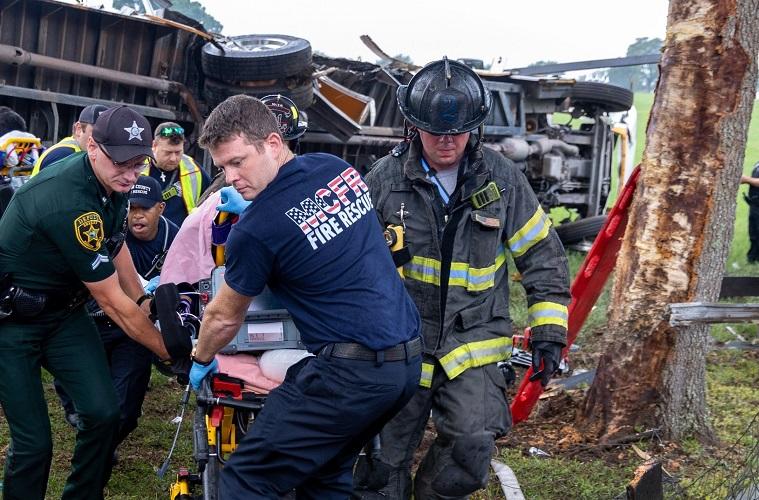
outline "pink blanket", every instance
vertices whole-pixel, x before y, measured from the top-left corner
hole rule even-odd
[[[244,380],[244,391],[254,392],[258,394],[267,394],[279,385],[281,381],[274,381],[264,376],[259,365],[259,357],[251,354],[241,353],[230,355],[217,354],[216,358],[219,364],[219,372]]]
[[[183,282],[194,283],[200,280],[209,278],[215,266],[211,252],[211,227],[217,212],[216,208],[220,201],[220,192],[216,192],[207,199],[185,219],[168,252],[161,273],[160,283],[179,283]]]

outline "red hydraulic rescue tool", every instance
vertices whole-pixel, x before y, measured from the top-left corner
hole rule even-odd
[[[568,309],[568,322],[567,345],[562,354],[564,358],[600,294],[609,276],[615,265],[628,219],[629,209],[639,176],[640,168],[638,165],[632,173],[579,270],[570,288],[572,300]],[[513,425],[527,419],[543,390],[540,380],[528,381],[534,370],[530,366],[523,378],[511,406]]]

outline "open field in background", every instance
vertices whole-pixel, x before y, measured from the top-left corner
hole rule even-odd
[[[499,443],[498,456],[514,469],[527,499],[610,499],[623,492],[634,468],[642,462],[629,446],[607,450],[591,449],[578,454],[557,444],[570,426],[582,400],[582,389],[540,402],[532,417]],[[681,479],[692,498],[725,498],[725,486],[719,484],[723,479],[733,477],[739,471],[742,447],[735,453],[726,453],[727,448],[738,439],[759,406],[759,357],[756,353],[717,349],[710,354],[707,376],[708,397],[714,427],[723,444],[717,447],[706,447],[691,439],[677,445],[661,444],[655,440],[636,443],[638,447],[663,460],[666,470]],[[154,371],[139,427],[120,448],[120,460],[113,473],[107,499],[168,499],[168,488],[179,465],[192,466],[190,423],[195,400],[190,401],[176,452],[166,477],[159,480],[155,472],[162,463],[176,428],[171,422],[176,414],[182,390],[175,382]],[[47,498],[60,498],[73,447],[73,432],[65,422],[52,387],[52,379],[47,375],[45,385],[54,437],[54,456]],[[575,368],[593,368],[602,343],[609,301],[608,286],[576,341],[582,348],[572,357]],[[759,266],[746,264],[745,254],[748,247],[747,226],[747,206],[738,194],[735,235],[726,271],[734,275],[759,275]],[[635,104],[638,110],[638,138],[636,159],[642,155],[645,130],[653,97],[649,94],[635,94]],[[756,106],[751,127],[744,171],[749,173],[754,162],[759,160],[759,113]],[[525,297],[521,286],[513,286],[511,300],[515,326],[521,329],[526,323]],[[504,495],[493,476],[488,489],[474,495],[479,499],[503,499]],[[757,325],[732,325],[735,331],[749,339],[757,339]],[[8,429],[4,419],[0,419],[0,445],[3,463],[8,443]],[[573,275],[582,263],[585,254],[569,251],[570,267]],[[733,336],[721,325],[711,329],[716,341],[733,340]],[[533,445],[552,453],[552,458],[542,459],[529,456],[527,451]],[[689,488],[696,478],[704,478]],[[670,493],[667,498],[683,498]]]

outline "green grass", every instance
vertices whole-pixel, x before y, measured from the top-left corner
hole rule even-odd
[[[154,370],[151,379],[151,385],[146,397],[139,426],[119,448],[119,462],[114,469],[106,493],[107,499],[168,499],[168,490],[176,475],[178,465],[191,466],[191,420],[193,405],[191,401],[169,471],[163,479],[158,478],[156,472],[161,465],[171,444],[176,426],[170,422],[176,415],[182,389],[173,381]],[[54,454],[46,498],[60,498],[66,478],[70,469],[70,462],[74,444],[74,431],[65,421],[52,384],[52,377],[43,371],[43,382],[48,405],[54,444]],[[8,440],[7,422],[3,418],[0,422],[0,447],[3,451],[0,457],[0,464],[4,464]]]

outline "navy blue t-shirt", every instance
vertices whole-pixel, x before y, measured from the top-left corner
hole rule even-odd
[[[226,283],[239,294],[252,297],[258,295],[266,284],[289,312],[308,350],[315,353],[326,344],[336,342],[356,342],[375,350],[382,350],[418,336],[420,325],[419,315],[396,270],[372,205],[368,188],[356,170],[341,159],[328,154],[316,153],[299,156],[285,164],[271,184],[256,197],[233,227],[226,245]]]
[[[158,225],[158,231],[155,238],[150,241],[144,241],[134,237],[130,231],[127,232],[126,243],[137,271],[143,278],[149,280],[160,274],[165,256],[179,229],[176,225],[161,215]]]

